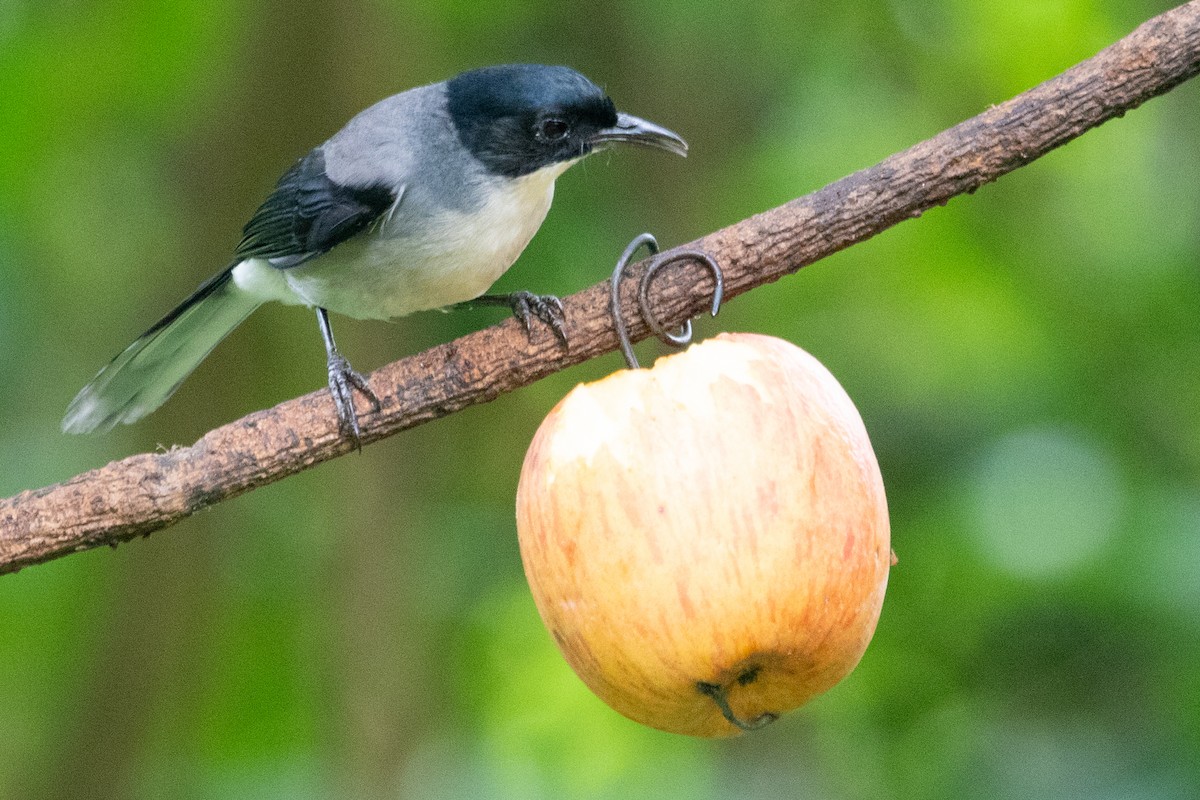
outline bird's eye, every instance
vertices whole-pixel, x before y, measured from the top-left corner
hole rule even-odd
[[[540,122],[537,130],[538,138],[544,141],[552,142],[559,141],[566,137],[569,132],[569,126],[565,121],[555,118],[547,118]]]

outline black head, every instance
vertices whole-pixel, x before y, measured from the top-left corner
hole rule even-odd
[[[516,64],[483,68],[458,75],[447,83],[448,109],[464,146],[493,173],[514,178],[552,165],[577,159],[608,143],[622,141],[661,147],[684,155],[687,146],[675,133],[619,112],[605,93],[587,78],[568,67]]]

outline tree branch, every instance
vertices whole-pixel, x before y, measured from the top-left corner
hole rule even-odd
[[[1041,85],[879,163],[808,195],[687,244],[711,254],[723,267],[727,299],[772,281],[1019,168],[1062,144],[1168,90],[1200,72],[1200,0],[1195,0],[1152,19],[1107,49]],[[0,500],[0,574],[91,547],[125,541],[172,524],[204,508],[348,452],[353,446],[338,434],[335,412],[328,391],[322,390],[245,417],[208,433],[193,445],[163,453],[135,455],[52,486]],[[549,374],[618,348],[607,304],[607,281],[564,299],[569,350],[564,352],[549,331],[539,331],[531,343],[514,319],[385,366],[370,375],[371,385],[384,402],[381,412],[364,417],[363,441],[371,442],[524,386]],[[663,271],[651,293],[657,318],[674,325],[705,310],[713,282],[703,267],[687,264]],[[643,265],[632,268],[621,294],[634,341],[650,335],[635,310],[634,292]]]

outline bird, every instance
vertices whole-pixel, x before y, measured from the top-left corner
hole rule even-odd
[[[556,178],[590,154],[624,142],[687,156],[688,144],[674,131],[618,110],[605,91],[572,67],[532,64],[507,64],[478,68],[388,97],[357,114],[339,131],[294,163],[246,224],[231,261],[108,363],[71,401],[61,425],[65,433],[100,432],[137,421],[161,406],[219,343],[263,303],[274,301],[314,309],[326,350],[329,384],[340,428],[361,450],[361,427],[353,398],[357,391],[377,413],[382,405],[364,376],[354,370],[335,344],[328,313],[361,319],[390,320],[416,312],[473,302],[509,305],[532,336],[531,317],[547,323],[565,344],[561,305],[555,296],[520,292],[499,296],[485,293],[517,259],[542,224],[551,205]]]

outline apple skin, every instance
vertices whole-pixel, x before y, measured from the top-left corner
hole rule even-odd
[[[873,635],[883,602],[890,563],[889,523],[882,479],[862,419],[837,380],[812,356],[784,340],[755,334],[724,334],[657,361],[652,369],[620,371],[596,383],[578,386],[550,412],[527,451],[517,494],[517,524],[524,567],[541,617],[569,664],[594,693],[621,714],[657,729],[699,736],[725,736],[739,733],[701,686],[720,687],[733,714],[746,722],[794,709],[833,686],[856,666]]]

